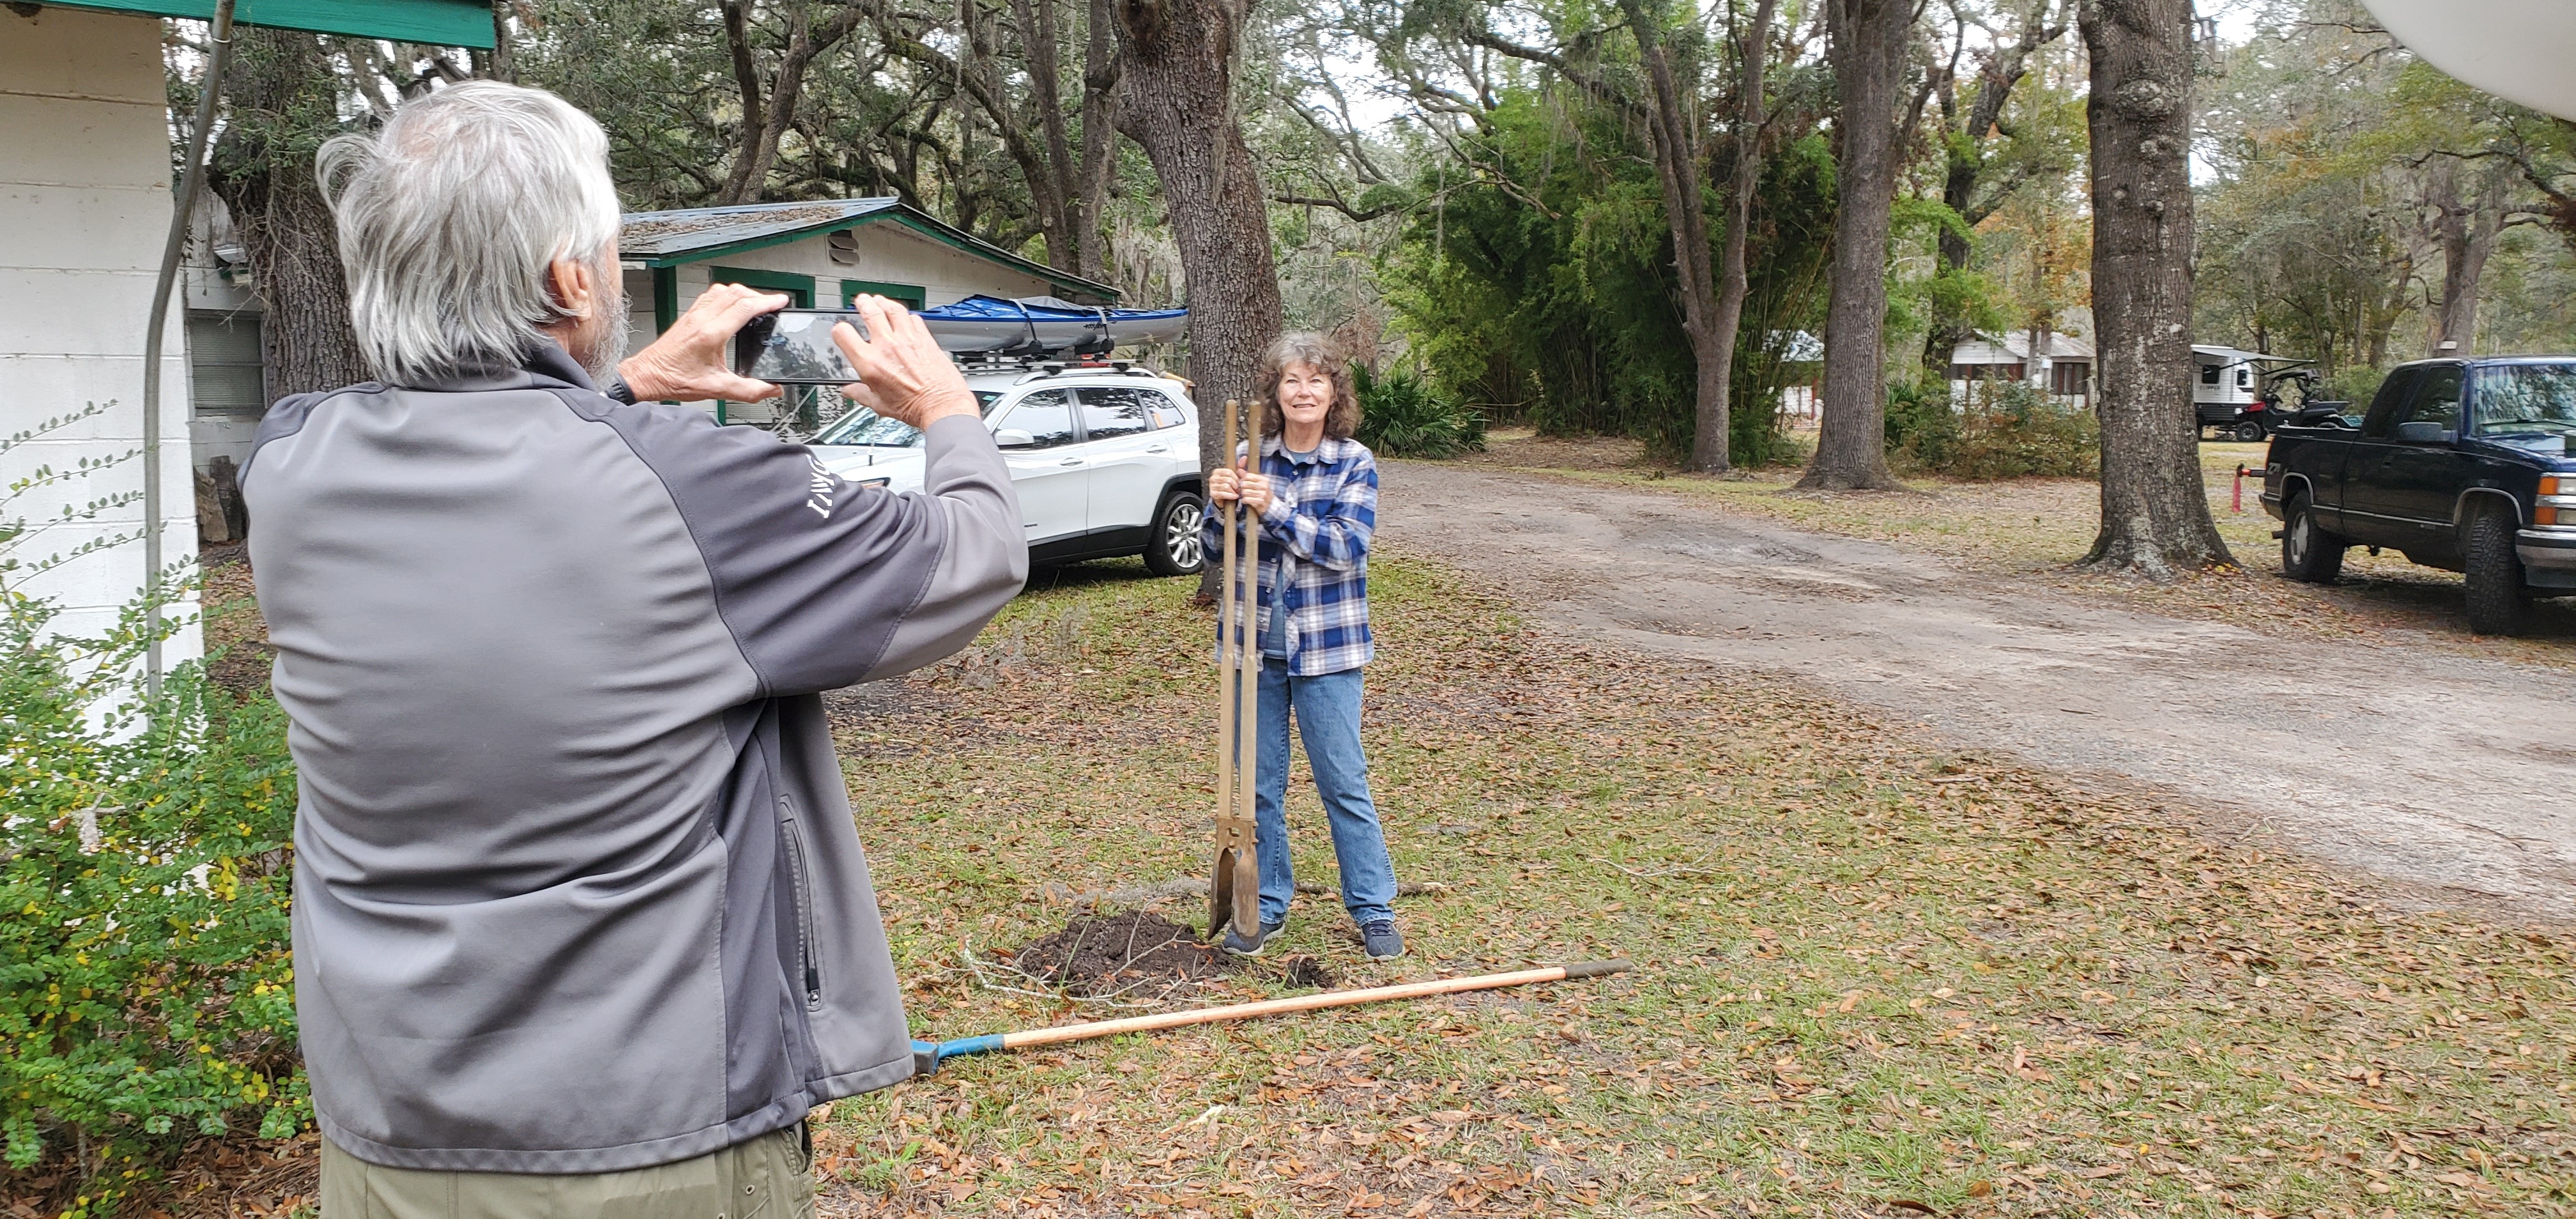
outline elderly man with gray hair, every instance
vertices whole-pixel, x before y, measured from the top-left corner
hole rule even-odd
[[[778,389],[730,375],[721,356],[734,330],[785,300],[720,285],[656,342],[627,360],[606,136],[590,118],[545,92],[475,81],[407,102],[376,135],[334,140],[319,159],[338,225],[357,340],[382,380],[280,401],[263,420],[242,483],[256,522],[249,545],[300,781],[293,926],[299,1022],[324,1148],[321,1207],[329,1219],[812,1214],[807,1110],[915,1073],[901,998],[818,692],[913,669],[962,647],[1021,586],[1027,569],[1018,503],[970,392],[918,320],[885,300],[861,301],[868,337],[836,327],[861,403],[926,433],[926,488],[903,496],[841,482],[796,446],[656,400],[763,399]]]

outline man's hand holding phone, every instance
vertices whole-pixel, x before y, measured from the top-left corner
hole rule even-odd
[[[979,416],[975,398],[948,354],[941,349],[923,321],[895,301],[879,296],[861,295],[853,303],[866,329],[866,337],[848,323],[834,325],[831,336],[860,379],[841,388],[845,396],[879,415],[922,429],[951,415]]]
[[[833,323],[830,337],[859,380],[841,387],[845,396],[880,415],[920,428],[952,414],[978,415],[978,406],[961,375],[920,319],[895,300],[865,294],[852,303],[860,325]],[[779,397],[782,386],[737,372],[745,358],[736,337],[751,321],[786,308],[790,298],[721,282],[710,286],[662,336],[618,366],[635,400],[696,401],[714,399],[750,402]]]
[[[745,402],[767,400],[783,393],[778,385],[741,376],[733,371],[727,360],[734,336],[752,318],[781,309],[791,303],[788,296],[761,292],[737,284],[712,284],[671,327],[648,346],[619,364],[618,370],[636,401],[697,401],[717,399]]]

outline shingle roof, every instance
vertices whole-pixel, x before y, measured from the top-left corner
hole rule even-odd
[[[898,199],[888,197],[839,200],[770,203],[633,213],[621,217],[620,256],[656,259],[832,226],[901,206]]]
[[[2030,345],[2028,331],[2014,331],[2000,336],[1987,332],[1979,332],[1974,339],[1957,344],[1949,363],[1959,365],[2011,364],[2026,361]],[[2047,344],[2047,356],[2052,360],[2090,361],[2096,356],[2093,344],[2088,338],[2051,331]]]
[[[1030,260],[948,225],[892,197],[796,201],[632,213],[621,217],[620,257],[662,267],[696,261],[733,251],[787,242],[876,221],[891,221],[940,243],[1084,295],[1115,303],[1118,290]]]

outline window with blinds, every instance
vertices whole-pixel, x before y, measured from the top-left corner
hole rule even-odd
[[[224,313],[192,313],[187,319],[187,336],[191,375],[191,405],[194,418],[259,418],[269,405],[265,395],[261,349],[261,325],[259,317]]]

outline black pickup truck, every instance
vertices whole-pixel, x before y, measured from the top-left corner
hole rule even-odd
[[[2329,584],[2338,577],[2346,550],[2355,545],[2401,550],[2414,563],[2466,573],[2469,627],[2480,634],[2515,634],[2524,628],[2533,596],[2576,595],[2576,400],[2576,356],[2422,361],[2392,370],[2361,417],[2301,411],[2298,422],[2277,428],[2268,450],[2262,502],[2282,522],[2282,570],[2293,579]]]

